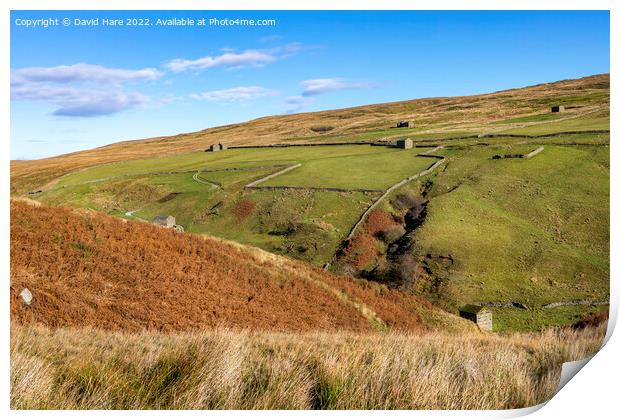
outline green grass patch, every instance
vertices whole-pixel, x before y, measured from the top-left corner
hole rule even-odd
[[[550,325],[561,326],[574,324],[584,316],[594,312],[598,312],[608,310],[609,306],[563,306],[550,309],[534,309],[526,310],[514,308],[492,308],[493,314],[493,327],[495,332],[503,333],[515,331],[541,331]]]
[[[472,148],[453,154],[445,172],[437,173],[430,196],[427,220],[416,236],[417,253],[452,256],[455,262],[448,279],[443,280],[446,290],[443,296],[428,296],[453,310],[463,304],[475,302],[505,302],[518,301],[534,307],[553,301],[577,299],[607,299],[609,292],[609,151],[607,147],[575,147],[547,146],[542,153],[531,159],[490,160],[492,154],[510,152],[510,147]],[[543,313],[541,323],[554,322]]]
[[[404,178],[422,171],[434,163],[432,159],[415,156],[428,150],[416,148],[407,150],[383,147],[363,146],[357,147],[347,155],[338,154],[333,157],[326,157],[311,160],[306,158],[302,166],[275,178],[261,185],[272,186],[295,186],[345,188],[358,189],[385,189]]]

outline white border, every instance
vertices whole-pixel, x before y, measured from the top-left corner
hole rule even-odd
[[[9,224],[9,145],[10,133],[9,72],[10,48],[9,35],[10,9],[23,10],[348,10],[388,10],[392,9],[431,10],[611,10],[611,66],[612,116],[616,115],[615,101],[618,83],[617,63],[620,34],[618,30],[618,3],[610,0],[501,0],[470,0],[466,2],[457,0],[410,1],[396,0],[299,0],[294,3],[282,0],[264,0],[260,2],[244,0],[230,0],[223,2],[192,0],[178,0],[174,2],[162,0],[115,0],[86,2],[77,0],[5,0],[0,3],[2,14],[0,29],[1,78],[0,89],[0,120],[5,139],[0,144],[4,163],[0,166],[2,181],[0,188],[3,199],[1,210],[1,266],[5,292],[2,297],[4,324],[0,331],[2,338],[2,375],[4,379],[0,393],[3,408],[11,417],[38,418],[43,415],[51,417],[81,417],[87,415],[94,418],[125,417],[147,418],[176,416],[193,417],[224,417],[285,418],[292,414],[300,418],[320,417],[335,418],[406,418],[417,417],[464,418],[503,418],[525,415],[539,408],[508,411],[459,411],[335,412],[172,412],[166,411],[152,412],[103,412],[31,412],[9,411]],[[618,407],[617,389],[620,364],[616,355],[620,347],[618,337],[608,337],[607,345],[585,366],[576,379],[571,381],[540,410],[535,412],[531,417],[541,419],[576,418],[610,418]],[[613,318],[609,323],[615,325],[618,305],[617,274],[618,270],[617,223],[611,219],[611,270],[612,282],[611,311]],[[619,161],[615,145],[611,150],[612,160],[611,175],[612,185],[611,215],[617,214],[618,200],[615,163]],[[620,128],[616,119],[611,119],[612,145]],[[566,28],[571,32],[579,28]]]

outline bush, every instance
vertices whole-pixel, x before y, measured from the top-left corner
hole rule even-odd
[[[417,270],[417,262],[413,256],[409,254],[405,254],[399,259],[398,264],[398,269],[397,271],[400,278],[404,284],[413,285],[415,281],[415,277]]]
[[[371,212],[368,216],[364,224],[364,229],[367,234],[374,236],[380,236],[381,232],[396,224],[393,217],[391,213],[383,209],[376,209]]]
[[[309,128],[313,131],[319,133],[323,133],[328,132],[334,129],[334,127],[332,126],[316,126]]]
[[[380,233],[380,238],[387,244],[393,243],[404,235],[405,235],[406,231],[404,227],[400,225],[394,225],[390,226]]]
[[[423,199],[417,194],[411,191],[403,191],[405,192],[398,193],[391,201],[392,206],[397,210],[404,212],[413,208],[417,208],[423,206]]]
[[[262,230],[271,234],[280,235],[289,235],[296,232],[302,222],[302,216],[296,211],[285,204],[284,202],[274,201],[266,208],[262,210],[259,216],[259,219]]]

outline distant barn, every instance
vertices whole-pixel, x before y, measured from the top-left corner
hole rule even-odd
[[[175,217],[170,215],[158,215],[153,219],[153,223],[160,226],[168,228],[172,228],[175,227],[176,223]]]
[[[477,305],[466,305],[459,310],[460,317],[467,319],[477,324],[480,329],[486,331],[493,331],[492,320],[492,312],[487,308],[483,306]]]
[[[221,150],[221,144],[211,144],[209,147],[208,151],[215,152]]]
[[[556,105],[551,107],[551,112],[553,113],[564,112],[565,110],[565,106],[561,105]]]
[[[396,128],[407,128],[414,125],[413,124],[412,122],[411,125],[409,121],[400,121],[396,123]]]
[[[401,140],[397,140],[396,146],[399,148],[406,149],[411,149],[413,146],[413,141],[410,139],[399,139]]]
[[[220,143],[219,142],[219,146],[220,150],[225,150],[229,147],[227,145]]]

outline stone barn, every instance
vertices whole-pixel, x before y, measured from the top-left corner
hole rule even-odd
[[[409,124],[411,123],[408,121],[400,121],[396,123],[396,128],[404,128],[413,127],[413,123]]]
[[[413,141],[410,139],[399,139],[401,140],[397,140],[396,146],[399,148],[406,149],[411,149],[413,146]]]
[[[208,150],[212,152],[215,152],[221,150],[221,144],[211,144]]]
[[[228,148],[228,146],[224,144],[220,143],[218,144],[221,151],[222,150],[227,150]]]
[[[493,331],[492,320],[492,314],[491,310],[483,306],[477,305],[466,305],[459,310],[460,317],[467,319],[477,324],[480,329],[484,331]]]
[[[554,113],[563,112],[565,111],[565,107],[562,105],[551,106],[551,112]]]
[[[176,223],[175,217],[170,215],[158,215],[153,219],[153,223],[160,226],[168,228],[172,228],[175,227]]]

